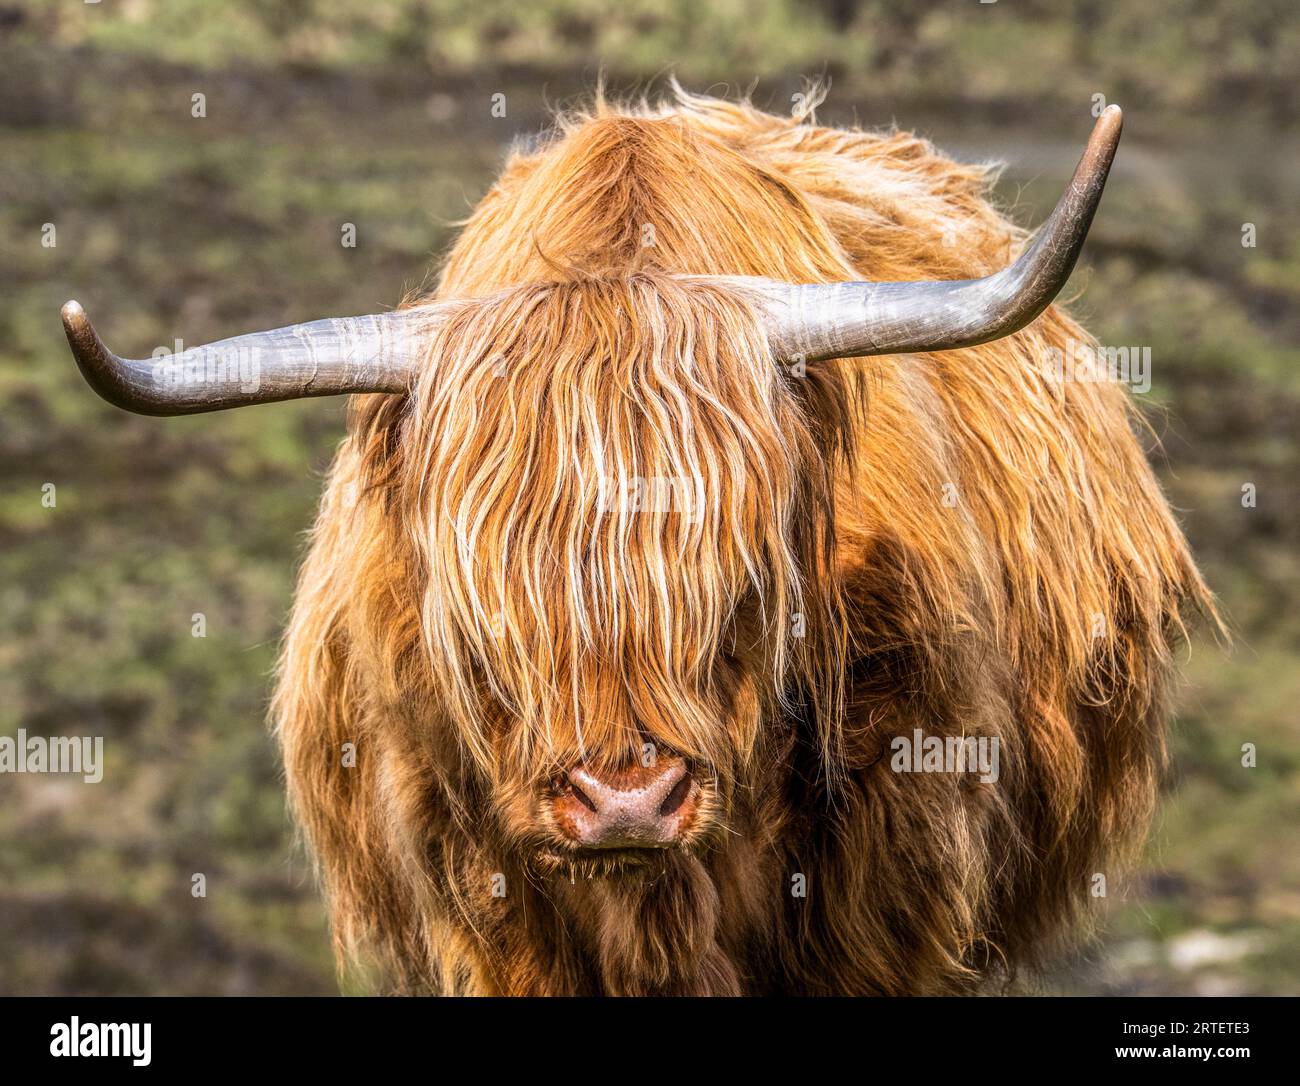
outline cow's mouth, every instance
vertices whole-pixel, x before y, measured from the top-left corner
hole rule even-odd
[[[590,879],[656,877],[670,869],[688,854],[688,850],[679,844],[659,847],[597,848],[578,848],[543,846],[534,855],[537,868],[544,874],[574,883]]]

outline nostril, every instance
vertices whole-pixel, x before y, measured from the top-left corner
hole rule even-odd
[[[690,791],[692,784],[692,779],[690,773],[685,773],[669,793],[660,808],[659,813],[661,817],[669,817],[679,809],[685,801]]]
[[[584,806],[594,813],[598,813],[598,808],[595,802],[570,778],[567,784],[575,798]]]

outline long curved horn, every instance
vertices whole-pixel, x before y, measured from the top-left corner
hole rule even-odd
[[[1122,112],[1113,104],[1101,113],[1069,186],[1033,243],[1013,265],[985,278],[973,280],[795,285],[760,279],[743,280],[763,294],[768,304],[772,348],[779,361],[814,361],[846,357],[949,350],[976,345],[1011,334],[1034,320],[1051,302],[1066,283],[1082,247],[1101,196],[1122,129]]]
[[[442,306],[431,305],[379,315],[327,319],[226,339],[171,355],[139,360],[119,358],[105,347],[79,303],[71,300],[61,309],[64,328],[75,359],[85,379],[100,396],[119,407],[137,413],[159,416],[191,414],[299,398],[362,392],[396,393],[407,391],[423,350],[427,333],[440,319]]]
[[[1031,246],[1010,268],[979,280],[795,285],[762,278],[727,277],[765,297],[773,352],[780,361],[814,361],[845,357],[958,349],[1010,335],[1036,318],[1059,293],[1074,266],[1097,207],[1122,129],[1122,111],[1112,104],[1100,115],[1069,187]],[[227,339],[170,356],[144,360],[122,359],[106,349],[80,305],[73,300],[63,307],[63,324],[76,361],[88,383],[108,401],[127,410],[150,415],[189,414],[304,397],[364,392],[394,393],[407,391],[429,331],[441,318],[441,306],[434,305],[373,316],[324,320]]]

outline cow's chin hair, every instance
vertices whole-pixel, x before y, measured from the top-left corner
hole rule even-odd
[[[558,869],[550,875],[551,889],[558,907],[571,918],[584,943],[591,948],[603,990],[614,995],[711,995],[740,994],[740,983],[733,965],[718,943],[720,905],[717,889],[702,857],[681,849],[646,850],[647,855],[609,858],[604,864],[596,857],[590,877],[575,872],[572,880]]]

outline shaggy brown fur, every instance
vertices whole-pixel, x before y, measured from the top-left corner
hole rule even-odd
[[[987,170],[951,162],[915,136],[841,131],[680,92],[668,106],[622,109],[598,100],[591,113],[563,118],[548,147],[512,158],[450,252],[436,296],[464,301],[429,343],[428,360],[410,397],[358,397],[303,570],[274,706],[293,806],[320,865],[340,955],[378,963],[393,990],[483,993],[938,993],[967,991],[1036,957],[1078,918],[1092,876],[1144,830],[1162,761],[1170,651],[1184,603],[1213,607],[1139,445],[1127,394],[1115,384],[1061,381],[1045,360],[1084,331],[1056,307],[1015,336],[965,351],[830,363],[791,373],[772,365],[755,300],[680,273],[765,276],[798,282],[971,278],[1011,261],[1024,238],[986,202]],[[646,742],[687,758],[709,787],[681,849],[601,860],[568,850],[544,814],[553,775],[580,760],[610,768],[632,763]],[[889,741],[912,732],[999,738],[1002,777],[994,786],[961,774],[892,772]],[[632,513],[601,490],[634,478],[686,480],[695,501],[668,512]]]

